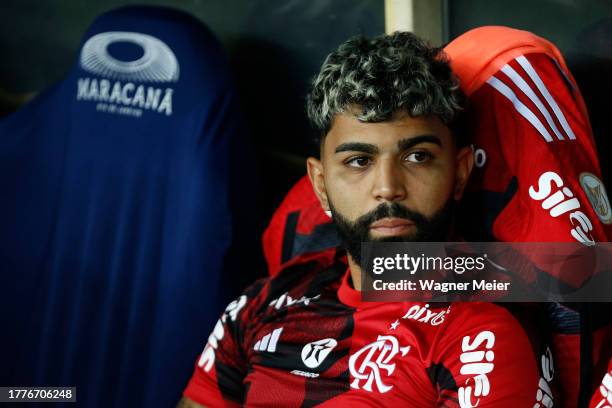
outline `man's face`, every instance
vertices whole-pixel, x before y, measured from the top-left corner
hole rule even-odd
[[[366,241],[438,241],[446,239],[451,223],[452,202],[460,198],[472,166],[471,148],[457,149],[449,129],[436,117],[419,117],[413,118],[406,114],[396,114],[391,121],[375,123],[362,123],[349,113],[336,116],[321,148],[321,160],[308,158],[308,170],[314,187],[324,209],[332,211],[341,239],[356,262],[360,262],[360,243]]]

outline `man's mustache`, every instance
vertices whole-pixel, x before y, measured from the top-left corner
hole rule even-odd
[[[382,203],[371,211],[359,217],[355,222],[355,224],[365,227],[369,227],[373,223],[381,219],[388,218],[396,218],[405,219],[412,222],[417,225],[421,225],[428,220],[421,214],[408,208],[401,204],[397,203]]]

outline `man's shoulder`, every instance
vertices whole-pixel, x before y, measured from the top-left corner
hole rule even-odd
[[[294,299],[311,298],[321,295],[322,292],[335,293],[346,270],[346,265],[339,261],[333,262],[323,261],[314,259],[288,265],[274,276],[265,277],[256,281],[245,290],[242,296],[246,297],[250,307],[257,310],[271,306],[279,306],[284,302],[291,304]]]

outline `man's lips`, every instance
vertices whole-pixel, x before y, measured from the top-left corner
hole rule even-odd
[[[414,226],[414,222],[401,218],[385,218],[375,222],[370,225],[370,230],[379,234],[388,235],[396,235],[404,233],[408,231],[408,229]]]

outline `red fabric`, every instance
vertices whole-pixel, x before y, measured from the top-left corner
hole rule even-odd
[[[518,182],[518,191],[495,220],[493,231],[496,240],[512,242],[538,242],[607,241],[607,236],[612,233],[611,225],[601,222],[580,182],[581,174],[588,173],[600,178],[601,174],[587,113],[580,93],[558,50],[550,43],[528,32],[501,27],[485,27],[470,31],[450,43],[445,49],[450,59],[452,68],[457,72],[462,86],[469,96],[469,129],[473,135],[476,149],[483,149],[487,157],[484,165],[475,168],[469,189],[503,192],[514,176]],[[560,190],[565,202],[572,194],[579,202],[563,213],[550,215],[556,206],[547,210],[542,207],[545,200]],[[513,93],[515,104],[499,88]],[[532,68],[541,84],[529,72],[525,67]],[[522,112],[533,117],[531,122]],[[490,82],[495,81],[497,88]]]
[[[506,309],[497,305],[481,303],[462,303],[446,305],[428,305],[418,302],[390,303],[360,303],[360,294],[349,286],[345,266],[322,269],[317,263],[298,265],[255,285],[227,309],[206,347],[184,395],[196,402],[211,407],[234,405],[288,407],[310,406],[341,407],[357,404],[370,406],[451,407],[533,407],[538,400],[538,392],[553,393],[554,385],[541,378],[550,375],[541,373],[540,343],[537,335],[526,328]],[[333,346],[327,355],[317,359],[319,366],[307,366],[305,358],[312,350],[308,343],[322,341]]]
[[[460,80],[462,88],[469,98],[468,127],[474,138],[475,148],[487,156],[484,165],[475,168],[467,191],[504,192],[514,178],[517,183],[517,192],[495,217],[492,232],[495,240],[511,242],[580,242],[607,241],[612,234],[610,219],[605,217],[610,211],[609,202],[602,184],[598,195],[589,196],[583,180],[585,176],[592,180],[601,179],[601,172],[587,112],[580,92],[559,51],[553,44],[528,32],[502,27],[481,27],[464,34],[449,44],[445,49]],[[564,396],[562,402],[563,406],[576,406],[579,388],[580,348],[579,335],[555,334],[554,344]],[[553,213],[555,207],[544,209],[544,204],[556,193],[570,210]],[[589,276],[586,272],[556,277],[571,285],[578,286]],[[612,345],[601,342],[594,344],[594,356],[607,352]]]
[[[268,265],[269,274],[272,276],[276,275],[284,265],[281,261],[282,257],[282,248],[286,231],[285,230],[288,215],[299,210],[299,216],[296,233],[309,234],[313,232],[314,228],[318,225],[332,223],[331,218],[324,213],[314,192],[308,176],[304,176],[294,185],[273,215],[271,220],[263,236],[263,247],[264,255]]]
[[[555,374],[560,387],[560,398],[555,401],[555,406],[572,408],[577,406],[578,397],[581,384],[580,367],[580,341],[581,339],[579,334],[571,334],[553,333],[552,343],[555,360]]]

